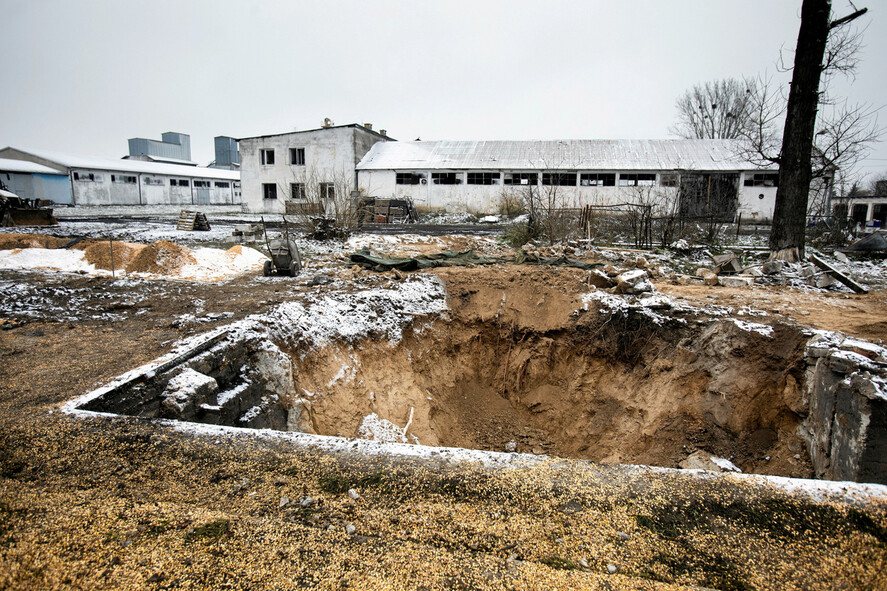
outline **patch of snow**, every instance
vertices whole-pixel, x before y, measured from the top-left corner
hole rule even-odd
[[[369,440],[390,443],[406,443],[405,429],[400,428],[392,422],[380,417],[375,413],[371,413],[365,416],[358,430],[358,435],[363,438]]]
[[[252,420],[261,414],[262,410],[261,406],[257,405],[252,407],[243,414],[239,419],[240,422],[248,422]]]
[[[77,250],[34,248],[0,250],[0,269],[48,269],[71,273],[105,274],[110,275],[110,271],[98,270],[86,260],[84,251]]]
[[[728,319],[742,330],[748,332],[754,332],[766,337],[772,338],[774,334],[774,330],[772,326],[763,324],[747,322],[733,318]]]

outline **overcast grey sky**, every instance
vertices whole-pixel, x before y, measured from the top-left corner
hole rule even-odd
[[[242,137],[318,127],[326,116],[339,124],[371,122],[397,139],[466,139],[667,138],[675,117],[675,99],[693,84],[720,78],[773,73],[781,47],[790,61],[798,33],[801,0],[541,1],[384,1],[84,0],[1,0],[3,32],[0,144],[110,157],[125,155],[128,137],[158,138],[165,130],[191,134],[192,157],[203,165],[212,160],[214,135]],[[855,81],[836,81],[835,94],[882,108],[887,102],[887,1],[861,1],[871,9],[859,22],[866,27],[864,54]],[[881,142],[863,166],[863,173],[887,172],[887,143]],[[833,0],[835,16],[853,11],[846,0]]]

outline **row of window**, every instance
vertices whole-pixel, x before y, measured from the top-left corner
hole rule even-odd
[[[306,162],[305,157],[305,148],[289,148],[289,164],[295,166],[304,166]],[[272,148],[266,148],[264,149],[260,149],[260,159],[262,165],[274,165],[276,161],[275,154],[275,150]]]
[[[290,200],[304,201],[308,198],[306,187],[305,183],[290,183]],[[334,183],[319,183],[318,187],[320,197],[326,199],[334,199],[336,193]],[[278,186],[274,183],[265,183],[263,186],[263,199],[277,199],[278,195]]]
[[[581,173],[566,171],[565,172],[541,173],[542,185],[549,186],[576,186],[578,179],[579,186],[617,186],[617,173]],[[465,183],[471,185],[497,185],[501,183],[505,185],[537,185],[539,181],[539,173],[497,172],[466,172]],[[653,186],[656,182],[656,173],[620,173],[618,177],[618,186]],[[431,173],[431,183],[438,185],[454,185],[462,183],[462,173],[450,172]],[[396,174],[396,184],[406,185],[427,184],[427,173],[404,172]],[[662,174],[660,180],[661,186],[678,186],[678,176],[674,174]]]
[[[86,182],[103,182],[103,175],[94,173],[74,172],[73,177],[75,181]],[[137,184],[139,177],[132,175],[126,175],[112,174],[111,179],[112,183],[133,184]],[[190,181],[187,179],[169,179],[170,186],[190,187]],[[143,181],[145,185],[164,185],[163,179],[149,177],[144,177]],[[205,180],[194,180],[194,187],[199,188],[211,188],[211,181]],[[231,187],[230,182],[224,181],[216,181],[213,183],[216,188],[222,188],[226,189]],[[235,183],[235,188],[239,187],[239,183]]]

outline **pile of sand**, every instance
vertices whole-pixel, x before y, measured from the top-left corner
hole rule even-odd
[[[190,264],[196,264],[196,260],[192,255],[190,249],[168,240],[161,240],[141,248],[127,264],[125,269],[129,273],[148,273],[168,275],[173,275],[184,266]],[[117,252],[115,248],[115,257]]]
[[[88,262],[98,269],[112,270],[111,248],[108,241],[84,241],[74,247],[84,251],[84,255]],[[113,245],[113,270],[129,270],[128,265],[147,246],[140,244],[115,241]]]
[[[61,248],[71,241],[69,238],[60,238],[37,234],[0,233],[0,250],[9,250],[31,248],[43,248],[50,249]]]

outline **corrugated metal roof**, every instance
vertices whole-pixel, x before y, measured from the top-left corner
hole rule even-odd
[[[78,156],[50,151],[16,149],[20,152],[52,162],[69,169],[91,169],[107,171],[115,171],[190,177],[231,180],[240,180],[240,172],[220,169],[131,160]]]
[[[679,170],[732,171],[757,169],[753,164],[738,156],[738,143],[733,140],[531,140],[527,141],[433,141],[387,142],[375,144],[357,166],[358,170],[464,169],[555,170]]]
[[[38,174],[51,174],[65,176],[65,174],[56,170],[34,162],[10,159],[0,158],[0,171],[7,172],[12,172]]]

